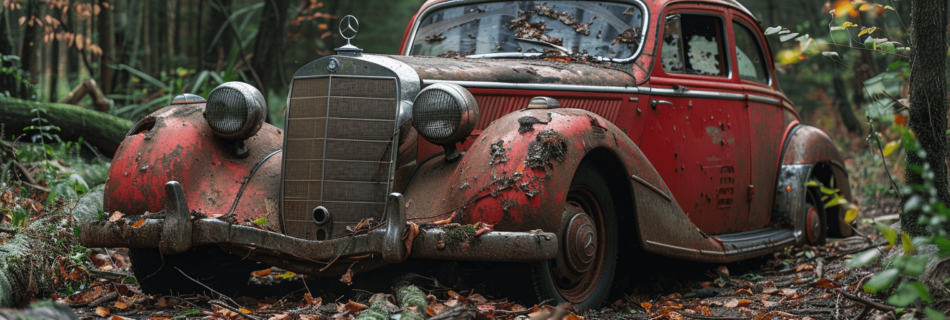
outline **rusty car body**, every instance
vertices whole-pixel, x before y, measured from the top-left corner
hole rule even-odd
[[[224,84],[207,98],[181,95],[173,104],[146,117],[131,130],[113,160],[105,190],[104,210],[127,215],[116,221],[89,221],[82,226],[81,243],[91,247],[129,247],[144,290],[159,290],[172,284],[151,275],[173,266],[201,261],[176,258],[209,248],[231,257],[240,256],[303,274],[330,275],[364,271],[410,258],[528,262],[539,296],[590,309],[601,304],[609,292],[619,250],[640,250],[687,260],[724,263],[767,254],[791,245],[820,244],[827,235],[848,236],[852,232],[839,206],[826,205],[808,181],[836,188],[843,199],[852,199],[843,159],[832,140],[819,129],[802,124],[793,104],[779,88],[762,28],[746,9],[733,0],[514,1],[434,0],[426,2],[407,27],[399,55],[371,55],[350,44],[299,69],[292,79],[284,131],[255,118],[261,93],[235,84]],[[340,28],[352,40],[359,22],[347,16]],[[215,273],[228,268],[210,264]]]

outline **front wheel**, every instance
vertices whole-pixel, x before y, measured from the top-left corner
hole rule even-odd
[[[592,164],[583,161],[575,173],[565,201],[566,224],[562,226],[559,252],[556,259],[532,264],[532,273],[534,284],[539,300],[553,299],[557,303],[569,302],[575,307],[582,310],[597,308],[607,299],[611,289],[616,266],[618,245],[614,203],[605,180]]]

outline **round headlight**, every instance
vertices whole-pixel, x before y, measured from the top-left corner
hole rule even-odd
[[[263,125],[266,108],[266,103],[264,97],[254,86],[241,82],[227,82],[212,90],[206,103],[205,117],[209,125],[215,134],[223,138],[233,140],[244,140],[256,134]]]
[[[419,134],[431,143],[444,146],[453,145],[467,137],[473,130],[480,114],[474,97],[471,93],[460,85],[447,83],[439,83],[428,86],[417,95],[413,104],[413,122]]]

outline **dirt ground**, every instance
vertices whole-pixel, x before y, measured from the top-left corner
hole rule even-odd
[[[724,265],[698,263],[667,258],[641,252],[621,253],[619,271],[615,281],[615,296],[599,310],[580,311],[546,302],[536,305],[530,299],[530,284],[510,278],[524,274],[524,266],[500,264],[412,261],[396,267],[353,276],[351,285],[342,284],[339,278],[327,279],[306,278],[276,269],[264,269],[249,277],[252,282],[274,283],[289,288],[290,294],[259,299],[244,297],[225,297],[214,294],[149,296],[142,294],[127,278],[129,263],[122,249],[106,251],[96,249],[92,253],[99,280],[68,297],[54,297],[57,301],[70,303],[80,319],[169,319],[174,318],[197,319],[351,319],[365,313],[360,319],[383,319],[365,311],[374,293],[392,294],[393,278],[410,273],[418,274],[414,281],[427,295],[430,319],[716,319],[847,319],[870,318],[886,314],[881,307],[866,307],[864,303],[870,302],[884,305],[883,296],[865,293],[858,289],[864,281],[881,269],[879,265],[850,269],[845,266],[851,254],[875,247],[888,250],[886,241],[874,237],[873,228],[862,227],[858,230],[869,236],[834,239],[822,247],[790,248],[772,255]],[[870,219],[895,213],[899,204],[893,201],[880,201],[862,207],[860,219]]]

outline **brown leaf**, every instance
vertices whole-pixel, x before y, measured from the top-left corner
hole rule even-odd
[[[815,285],[820,288],[833,289],[840,288],[841,286],[840,284],[823,278],[822,278],[818,280],[817,281]]]
[[[253,277],[262,277],[271,274],[272,270],[273,269],[268,268],[263,270],[255,271],[252,272]]]
[[[650,313],[650,309],[652,308],[652,304],[648,302],[644,302],[640,304],[644,309],[647,312],[645,313]]]
[[[745,294],[750,295],[754,295],[750,288],[746,288],[744,289],[740,289],[734,292],[733,295]]]
[[[814,289],[812,288],[803,293],[797,294],[793,296],[789,297],[792,299],[798,299],[804,297]]]
[[[344,309],[353,312],[359,312],[364,310],[369,309],[369,307],[365,305],[349,300],[344,307]]]
[[[763,286],[762,293],[769,294],[771,294],[777,292],[778,290],[775,285],[773,281],[769,281],[763,284]]]
[[[570,313],[563,319],[566,320],[584,320],[584,318],[576,315],[577,314],[571,313]]]
[[[435,221],[430,223],[432,225],[445,225],[449,223],[456,217],[457,211],[456,211],[452,213],[452,214],[449,218],[442,220]]]
[[[128,308],[129,307],[128,304],[122,301],[116,301],[116,304],[115,302],[114,307],[120,310],[123,310]]]
[[[291,320],[293,319],[289,313],[280,313],[282,314],[277,314],[267,319],[269,320]]]
[[[144,218],[139,220],[133,224],[132,225],[133,228],[137,228],[142,226],[146,221]]]
[[[348,286],[353,284],[352,283],[353,272],[351,268],[348,268],[345,274],[341,276],[340,282],[344,283],[348,285]]]
[[[404,242],[407,250],[406,251],[408,255],[411,251],[413,242],[415,236],[419,234],[419,226],[415,223],[411,221],[407,221],[407,225],[408,229],[404,238]]]
[[[701,311],[703,315],[708,316],[712,316],[712,314],[710,310],[707,306],[702,306]]]
[[[751,304],[751,300],[743,299],[732,299],[728,301],[722,306],[724,306],[730,308],[743,307],[748,305]]]
[[[468,296],[468,299],[472,302],[478,305],[479,304],[483,304],[487,303],[487,299],[485,298],[481,295],[477,293],[475,293]]]
[[[110,216],[109,221],[112,222],[116,222],[120,220],[125,214],[122,213],[118,211],[116,211]],[[81,50],[82,48],[80,45],[79,49]],[[80,34],[79,37],[82,37]]]
[[[797,290],[792,288],[783,288],[785,289],[781,289],[780,294],[789,297],[794,296],[797,292]]]
[[[803,265],[799,265],[796,269],[796,272],[800,272],[804,270],[814,270],[814,266],[806,264],[801,264]]]
[[[110,313],[109,309],[102,306],[100,306],[95,309],[95,313],[101,317],[105,317],[109,315]]]
[[[475,231],[474,236],[476,237],[485,233],[489,232],[493,230],[493,225],[489,224],[486,224],[482,223],[480,228],[479,228]]]
[[[723,275],[729,276],[729,271],[727,267],[725,266],[721,266],[717,268],[717,272]]]
[[[763,305],[768,308],[768,307],[772,307],[778,305],[779,303],[778,301],[774,301],[762,300]]]

